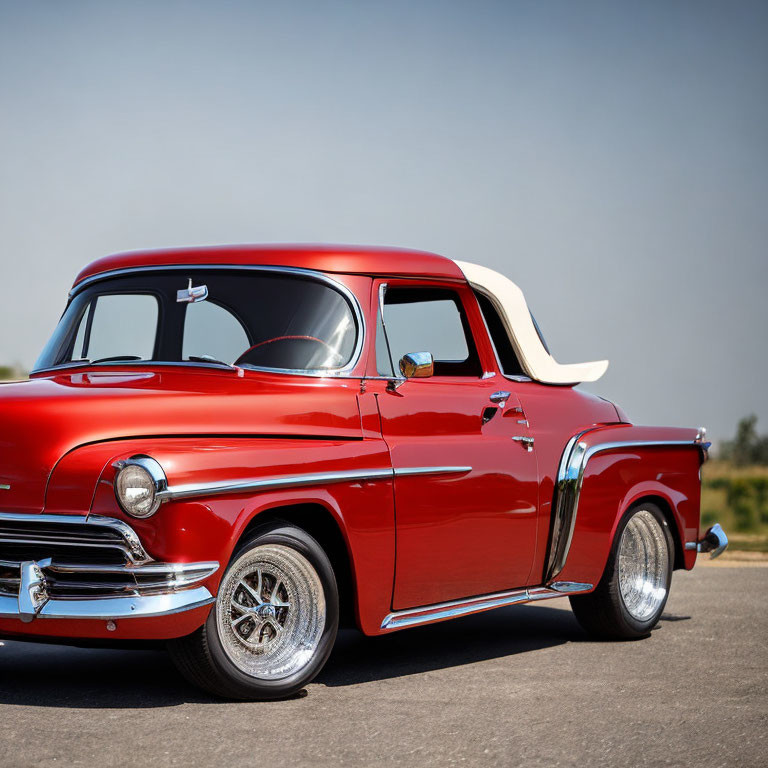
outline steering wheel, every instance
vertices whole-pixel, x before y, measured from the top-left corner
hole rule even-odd
[[[235,360],[234,365],[239,365],[244,362],[244,358],[257,349],[277,342],[292,341],[309,341],[320,345],[338,360],[339,365],[344,361],[344,357],[330,346],[328,343],[316,337],[307,335],[286,335],[272,338],[262,341],[252,346],[244,352]]]

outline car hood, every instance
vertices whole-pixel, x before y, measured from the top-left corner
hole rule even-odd
[[[161,371],[103,371],[71,372],[0,385],[0,511],[41,512],[44,506],[46,484],[59,458],[81,445],[104,441],[146,437],[233,435],[354,439],[362,436],[356,397],[359,383],[349,379],[315,378],[239,371],[171,368]]]

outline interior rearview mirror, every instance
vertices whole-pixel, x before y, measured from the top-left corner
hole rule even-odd
[[[428,352],[412,352],[404,355],[399,362],[400,373],[406,378],[422,378],[431,377],[434,372],[434,363],[432,354]]]
[[[177,303],[195,303],[205,301],[208,296],[208,289],[206,285],[194,286],[192,284],[192,280],[190,277],[187,289],[177,290]]]

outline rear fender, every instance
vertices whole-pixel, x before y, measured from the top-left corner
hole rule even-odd
[[[685,548],[686,543],[695,542],[699,534],[700,500],[700,467],[707,448],[699,431],[694,429],[639,427],[631,425],[611,425],[588,430],[573,437],[566,448],[560,464],[553,508],[553,521],[545,583],[555,580],[597,584],[602,576],[618,524],[626,510],[642,499],[655,498],[668,516],[673,535],[682,554],[682,566],[688,570],[695,564],[696,551]]]

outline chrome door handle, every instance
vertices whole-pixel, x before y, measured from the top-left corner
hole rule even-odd
[[[501,407],[503,407],[507,400],[511,397],[511,393],[507,391],[496,391],[490,395],[490,401],[497,404]]]
[[[526,436],[513,436],[511,439],[514,441],[520,442],[525,448],[528,451],[533,451],[534,439],[535,438]]]

